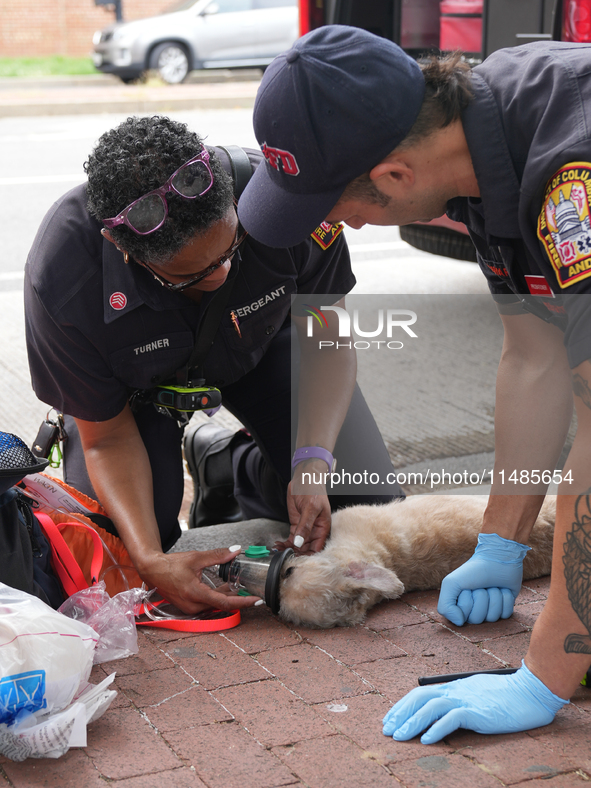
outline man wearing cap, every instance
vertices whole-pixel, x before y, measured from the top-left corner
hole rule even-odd
[[[303,390],[292,425],[291,297],[303,293],[339,304],[355,282],[342,234],[321,245],[311,236],[289,249],[271,249],[246,236],[237,219],[233,186],[246,165],[247,179],[262,158],[259,152],[205,147],[198,135],[168,117],[130,118],[102,136],[86,164],[88,182],[68,192],[49,211],[38,232],[27,263],[25,285],[27,343],[33,386],[39,398],[66,414],[65,479],[77,489],[100,499],[143,579],[188,613],[210,606],[249,606],[249,600],[226,599],[201,581],[202,567],[230,560],[230,551],[167,553],[180,535],[178,517],[183,493],[182,436],[193,397],[218,397],[248,430],[234,434],[211,423],[186,431],[185,454],[197,487],[192,526],[225,522],[229,498],[234,520],[262,517],[293,523],[289,543],[308,551],[320,550],[329,533],[331,508],[356,503],[386,501],[402,491],[394,485],[356,495],[338,494],[328,499],[324,485],[315,486],[315,496],[288,489],[290,482],[301,484],[304,472],[327,473],[335,456],[351,468],[357,464],[385,475],[393,470],[385,445],[355,381],[355,357],[348,352],[318,354],[305,342],[298,357]],[[297,333],[306,333],[306,315],[293,314]],[[176,389],[181,403],[170,411],[165,404]],[[338,333],[329,313],[325,336]],[[208,410],[209,398],[193,408]]]
[[[384,720],[384,733],[406,741],[435,723],[421,739],[429,744],[462,726],[481,732],[511,732],[545,725],[573,693],[591,661],[591,366],[591,89],[591,46],[549,41],[498,51],[472,71],[455,56],[418,65],[393,43],[355,28],[329,26],[309,33],[268,67],[255,103],[254,128],[267,159],[239,202],[239,215],[246,229],[263,242],[280,245],[279,217],[290,216],[289,243],[295,243],[321,218],[359,228],[365,224],[397,225],[430,220],[445,213],[467,225],[506,332],[497,380],[495,462],[492,491],[475,555],[443,581],[438,610],[458,626],[509,617],[520,588],[527,539],[557,463],[571,419],[573,400],[579,427],[559,486],[553,578],[549,599],[534,628],[526,660],[515,675],[474,677],[436,688],[419,688],[397,704]],[[514,469],[517,483],[507,484]]]

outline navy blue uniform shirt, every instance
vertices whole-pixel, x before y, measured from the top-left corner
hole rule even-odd
[[[199,305],[182,294],[169,292],[132,259],[126,266],[122,254],[99,234],[103,225],[88,214],[84,184],[67,193],[51,207],[39,230],[27,262],[25,281],[26,336],[33,387],[38,398],[65,413],[87,421],[104,421],[119,415],[133,390],[149,388],[171,376],[188,361],[205,307],[214,295],[207,292]],[[297,293],[336,294],[334,301],[351,290],[355,283],[344,238],[341,233],[326,249],[313,238],[289,249],[271,249],[248,237],[233,261],[230,276],[237,276],[213,344],[202,366],[208,384],[222,387],[235,382],[256,366],[290,314],[291,296]],[[248,150],[252,162],[256,165],[262,154]],[[231,317],[232,311],[239,320],[240,336]],[[235,259],[240,258],[237,274]]]
[[[591,229],[588,218],[591,201],[591,46],[558,42],[540,42],[497,51],[472,71],[474,98],[461,117],[480,192],[480,199],[458,198],[447,203],[449,217],[465,223],[475,244],[481,266],[494,297],[502,302],[523,300],[525,308],[565,330],[565,343],[571,368],[591,357]]]

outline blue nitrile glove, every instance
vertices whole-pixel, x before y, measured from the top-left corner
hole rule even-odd
[[[569,702],[553,694],[522,662],[522,666],[516,673],[508,675],[477,675],[444,684],[415,688],[397,703],[385,716],[383,722],[383,733],[398,741],[410,740],[429,727],[420,739],[423,744],[434,744],[460,727],[484,734],[514,733],[550,724],[559,709]]]
[[[531,548],[520,543],[502,538],[496,534],[480,534],[474,555],[465,563],[445,577],[442,582],[437,611],[458,627],[467,622],[471,624],[479,624],[484,621],[491,622],[510,617],[513,611],[514,602],[521,588],[523,559]]]

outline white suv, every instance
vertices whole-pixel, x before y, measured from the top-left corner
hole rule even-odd
[[[200,68],[265,67],[280,53],[290,48],[298,35],[298,0],[186,0],[160,15],[130,22],[118,22],[94,34],[93,60],[96,68],[104,72],[117,74],[125,83],[136,79],[147,69],[156,69],[164,81],[171,84],[182,82],[191,70]]]

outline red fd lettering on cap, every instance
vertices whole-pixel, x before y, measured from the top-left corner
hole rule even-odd
[[[287,151],[276,148],[269,147],[266,143],[262,144],[261,149],[266,159],[271,166],[278,171],[288,175],[297,176],[300,171],[299,167],[293,154]]]

